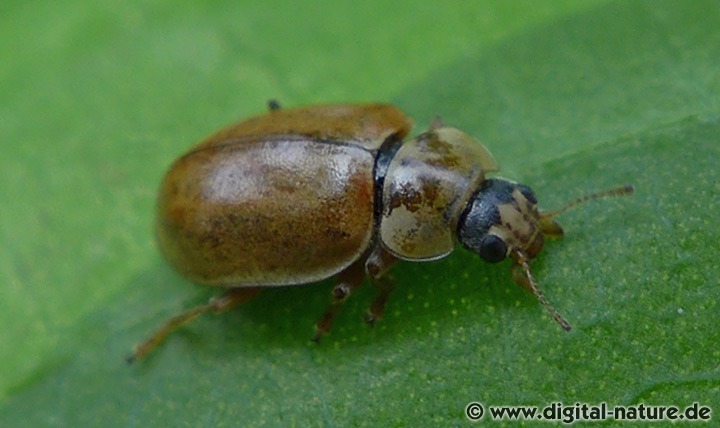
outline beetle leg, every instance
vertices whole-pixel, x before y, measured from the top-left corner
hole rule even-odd
[[[511,271],[513,280],[518,284],[535,295],[535,296],[557,323],[566,331],[570,331],[572,328],[569,322],[563,317],[557,311],[547,299],[542,291],[539,287],[530,270],[528,257],[519,250],[514,250],[512,253],[513,260],[512,271]]]
[[[267,103],[269,111],[276,111],[281,109],[281,106],[279,102],[275,99],[269,99]]]
[[[391,281],[383,276],[392,266],[398,259],[380,245],[378,245],[368,258],[365,267],[366,272],[373,284],[378,290],[378,294],[365,316],[365,321],[372,326],[378,320],[382,318],[389,295],[393,289],[393,285]]]
[[[342,271],[337,276],[337,283],[333,288],[331,294],[331,302],[328,308],[320,320],[316,323],[313,341],[318,342],[323,335],[330,331],[333,322],[342,305],[352,293],[356,289],[361,285],[365,276],[364,268],[365,264],[365,259],[360,259]]]
[[[228,310],[248,300],[258,294],[262,288],[258,287],[240,287],[229,289],[219,296],[213,298],[206,304],[197,306],[187,310],[171,318],[150,337],[146,340],[136,346],[132,354],[126,359],[129,364],[145,356],[164,340],[170,333],[183,325],[188,323],[204,313],[211,311],[217,313]]]

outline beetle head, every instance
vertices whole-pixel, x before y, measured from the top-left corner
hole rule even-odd
[[[552,215],[539,214],[537,207],[537,199],[533,191],[527,186],[503,179],[493,178],[484,181],[471,199],[461,216],[458,229],[458,238],[465,247],[477,253],[486,261],[496,263],[508,257],[513,259],[512,272],[514,281],[534,294],[557,322],[566,330],[570,330],[571,326],[552,306],[539,288],[530,270],[529,261],[537,256],[542,248],[545,235],[562,236],[562,228],[552,220]]]
[[[534,192],[527,186],[503,179],[493,178],[484,181],[475,193],[461,216],[458,229],[458,238],[465,247],[477,253],[487,262],[495,263],[511,257],[518,262],[518,257],[528,260],[535,258],[542,248],[544,241],[544,235],[558,236],[562,234],[560,226],[549,218],[540,215],[537,208],[537,199]]]
[[[552,306],[539,288],[530,270],[529,263],[542,249],[545,236],[561,237],[564,230],[552,219],[571,208],[588,201],[613,196],[627,195],[634,191],[633,186],[626,185],[586,195],[574,200],[557,210],[548,212],[538,212],[536,195],[529,187],[503,179],[486,179],[472,197],[460,218],[457,232],[459,241],[467,248],[477,253],[486,261],[494,263],[509,257],[513,260],[512,270],[513,280],[534,294],[560,326],[569,332],[571,326]]]

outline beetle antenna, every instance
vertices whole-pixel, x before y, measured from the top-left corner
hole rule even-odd
[[[591,193],[578,198],[568,203],[564,206],[554,211],[544,212],[540,214],[541,218],[549,219],[557,216],[574,207],[589,201],[611,197],[622,196],[630,194],[634,192],[634,186],[627,184],[625,185],[616,187],[602,191]]]
[[[570,331],[572,328],[571,324],[561,315],[559,313],[549,301],[539,287],[531,272],[527,257],[521,252],[517,250],[512,251],[513,258],[516,263],[513,269],[513,277],[519,284],[531,291],[538,300],[545,308],[555,321],[566,331]],[[522,269],[522,273],[517,272],[517,268]]]

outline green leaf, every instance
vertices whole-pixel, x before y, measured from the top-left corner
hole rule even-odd
[[[720,7],[716,1],[554,2],[460,2],[441,7],[435,2],[380,4],[344,1],[304,6],[277,1],[250,4],[182,5],[175,2],[66,2],[7,3],[0,19],[0,51],[6,53],[0,69],[0,145],[0,240],[0,426],[320,426],[324,425],[409,426],[465,423],[465,404],[546,406],[553,402],[628,405],[640,403],[720,408],[720,310],[718,303],[720,220],[720,69]],[[393,101],[416,119],[418,132],[437,116],[484,141],[501,164],[503,175],[534,187],[544,208],[551,209],[585,193],[631,182],[637,190],[631,197],[589,203],[559,217],[566,237],[549,243],[533,265],[534,274],[556,308],[575,325],[565,334],[531,296],[511,282],[507,264],[488,265],[461,249],[438,263],[400,263],[391,271],[396,284],[385,318],[371,330],[360,319],[375,294],[366,286],[345,305],[332,333],[318,346],[309,341],[315,321],[326,307],[332,283],[269,290],[234,312],[202,318],[174,334],[147,359],[129,367],[122,361],[134,344],[166,318],[215,294],[175,275],[164,263],[154,246],[152,223],[156,186],[169,163],[201,137],[238,118],[262,111],[268,98],[278,98],[287,106],[338,101]]]

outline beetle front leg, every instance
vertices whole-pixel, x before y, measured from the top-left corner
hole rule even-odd
[[[512,268],[512,279],[518,284],[535,295],[535,296],[553,318],[564,330],[569,331],[572,329],[570,324],[552,305],[547,299],[535,280],[530,270],[528,257],[521,251],[515,249],[512,253],[513,263]]]
[[[356,289],[362,284],[365,276],[365,261],[361,259],[348,267],[337,275],[337,282],[331,292],[331,301],[330,305],[320,320],[316,323],[313,341],[318,342],[324,334],[330,331],[334,320],[342,305],[352,293]]]
[[[365,321],[372,326],[378,320],[382,318],[389,295],[393,289],[393,283],[387,278],[382,277],[392,266],[398,259],[382,247],[382,245],[378,245],[368,258],[365,267],[366,272],[373,284],[378,290],[378,294],[365,316]]]

